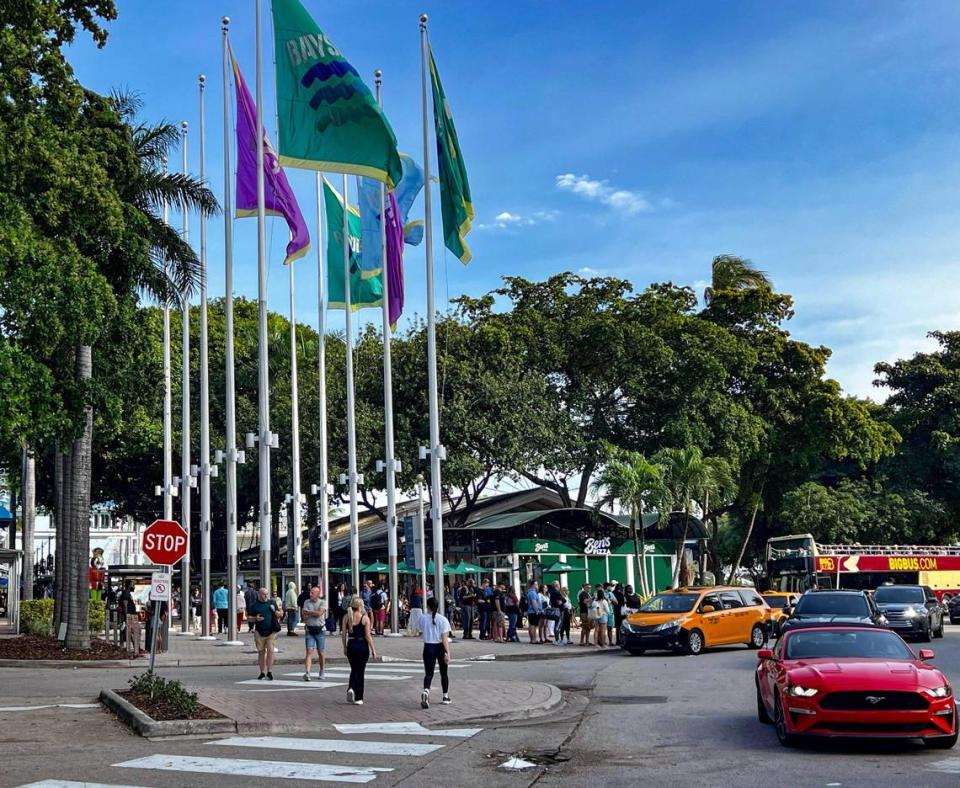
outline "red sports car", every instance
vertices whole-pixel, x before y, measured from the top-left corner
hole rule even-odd
[[[932,650],[920,649],[919,659],[896,632],[871,627],[812,627],[786,632],[773,649],[759,650],[756,678],[758,716],[761,722],[774,724],[778,740],[785,746],[793,746],[801,736],[920,738],[930,747],[953,748],[958,738],[957,711],[951,686],[945,676],[927,661],[934,657]]]

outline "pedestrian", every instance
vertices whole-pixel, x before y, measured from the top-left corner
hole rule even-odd
[[[297,611],[298,609],[298,596],[295,582],[290,581],[285,594],[283,604],[287,626],[287,636],[296,636],[295,628],[298,621]]]
[[[196,586],[192,588],[190,595],[190,605],[192,620],[192,625],[194,629],[199,629],[201,621],[200,614],[202,599],[200,588]]]
[[[373,582],[368,580],[362,586],[362,590],[361,594],[366,611],[370,614],[371,608],[371,597],[373,590]]]
[[[297,598],[297,610],[299,619],[301,622],[305,622],[303,614],[303,603],[310,598],[310,594],[312,586],[310,582],[304,582],[301,590]]]
[[[614,597],[614,628],[616,635],[617,644],[620,645],[620,637],[621,627],[623,620],[623,610],[625,603],[625,595],[623,590],[618,581],[614,581],[612,590]]]
[[[134,594],[134,584],[132,580],[127,580],[119,597],[118,602],[124,614],[126,629],[126,650],[135,657],[141,653],[141,628],[137,604]]]
[[[236,630],[238,634],[241,630],[246,611],[246,596],[242,586],[238,586],[236,597]]]
[[[508,619],[507,640],[510,642],[519,642],[519,638],[517,632],[517,625],[520,613],[518,597],[512,584],[507,589],[503,597],[505,604],[505,611]]]
[[[248,626],[248,633],[254,631],[256,623],[251,614],[251,610],[258,598],[258,593],[252,583],[248,582],[244,591],[244,596],[247,622]]]
[[[590,584],[584,583],[578,597],[578,611],[581,629],[580,646],[590,646],[590,632],[592,628],[592,622],[590,618],[589,611],[591,601]]]
[[[504,618],[504,610],[505,592],[502,584],[498,584],[493,587],[491,599],[490,625],[491,631],[491,640],[501,643],[505,642],[503,622]]]
[[[376,652],[371,634],[370,619],[364,609],[362,596],[354,595],[350,602],[350,607],[341,624],[341,635],[344,653],[348,660],[351,668],[347,695],[347,702],[354,705],[362,705],[364,692],[364,675],[367,663],[371,657],[376,659]]]
[[[419,635],[421,631],[421,621],[423,610],[423,596],[422,591],[418,585],[414,585],[413,591],[411,593],[409,599],[409,618],[407,624],[407,629],[408,635]]]
[[[217,622],[217,633],[223,633],[227,628],[227,621],[229,601],[229,595],[224,583],[222,581],[212,595],[213,606],[216,612]]]
[[[474,639],[473,632],[473,627],[474,607],[477,601],[477,595],[474,586],[473,578],[469,578],[464,586],[461,590],[460,601],[461,622],[463,629],[463,639]]]
[[[548,612],[549,598],[546,592],[546,584],[540,584],[538,588],[538,595],[540,603],[540,609],[541,613],[539,621],[538,630],[540,641],[545,643],[550,642],[551,638],[548,635],[549,617]]]
[[[273,680],[272,669],[274,658],[274,642],[281,629],[282,612],[275,600],[269,598],[269,590],[263,586],[257,593],[257,599],[252,606],[248,606],[247,611],[248,621],[252,619],[254,623],[254,640],[258,655],[258,663],[260,671],[258,680],[264,679]]]
[[[607,625],[607,619],[610,612],[610,606],[602,586],[597,585],[595,595],[590,607],[590,617],[595,629],[595,646],[600,648],[605,645]]]
[[[166,622],[169,615],[169,603],[164,600],[159,602],[159,613],[156,631],[153,630],[153,622],[154,618],[152,610],[148,610],[148,615],[146,625],[146,644],[153,643],[154,653],[159,654],[164,653],[163,644],[163,634]]]
[[[528,584],[528,589],[526,595],[529,639],[531,644],[538,644],[543,642],[540,638],[539,630],[541,606],[540,597],[536,580],[530,580]]]
[[[551,623],[548,624],[549,634],[553,634],[555,644],[559,644],[561,639],[559,633],[563,609],[563,605],[564,599],[560,587],[559,581],[554,581],[548,588],[547,593],[549,601],[548,603]]]
[[[479,623],[479,639],[484,640],[490,638],[490,617],[492,592],[489,580],[483,579],[477,595],[477,604]]]
[[[310,589],[308,597],[302,604],[302,612],[305,629],[305,640],[304,681],[310,681],[310,674],[313,652],[316,652],[318,664],[318,679],[322,681],[325,677],[325,647],[326,629],[325,625],[326,611],[326,604],[320,596],[320,586],[314,586]]]
[[[638,595],[634,593],[634,588],[630,585],[625,586],[625,599],[623,612],[625,616],[638,611],[642,604],[642,603]]]
[[[561,600],[560,603],[560,619],[557,638],[558,644],[565,636],[565,642],[568,646],[573,643],[570,637],[571,632],[572,604],[569,598],[569,590],[566,586],[560,589]]]
[[[374,628],[374,634],[378,636],[383,636],[384,625],[386,616],[385,599],[387,595],[378,587],[371,588],[369,599],[369,605],[373,620]]]
[[[613,583],[604,583],[604,593],[608,602],[608,615],[606,623],[607,627],[606,641],[606,645],[611,646],[615,645],[615,633],[616,617],[615,613],[616,605],[616,598],[613,592]]]
[[[421,706],[424,710],[429,708],[430,689],[436,665],[439,665],[442,693],[441,705],[450,705],[448,667],[450,662],[449,637],[452,629],[446,617],[437,613],[438,604],[436,599],[429,599],[427,605],[428,612],[423,621],[423,660],[425,672],[421,697]]]

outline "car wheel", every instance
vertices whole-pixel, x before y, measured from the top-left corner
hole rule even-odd
[[[645,654],[645,649],[639,648],[631,648],[627,650],[633,656],[641,656]]]
[[[924,742],[927,747],[935,749],[951,749],[956,745],[958,738],[958,733],[954,732],[952,735],[943,737],[924,739]]]
[[[942,616],[938,628],[934,632],[934,638],[944,638],[944,624]]]
[[[759,681],[756,681],[757,714],[759,722],[766,724],[771,724],[772,720],[767,711],[760,690]]]
[[[931,638],[931,632],[932,626],[928,622],[928,626],[919,633],[918,640],[921,642],[930,642]]]
[[[798,737],[792,734],[787,731],[783,708],[779,697],[775,697],[774,724],[777,737],[780,743],[785,747],[795,747],[798,743]]]
[[[686,647],[686,653],[690,655],[698,655],[702,653],[704,646],[704,641],[702,632],[698,629],[693,629],[688,633]]]
[[[757,624],[752,627],[750,640],[747,644],[749,648],[755,649],[759,649],[763,647],[767,640],[767,635],[763,625]]]

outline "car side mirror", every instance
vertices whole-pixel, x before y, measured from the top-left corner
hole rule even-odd
[[[774,659],[773,651],[770,649],[760,649],[757,653],[758,661],[770,660]]]
[[[711,605],[705,605],[701,607],[701,613],[710,613],[715,612],[715,607]]]
[[[792,606],[788,606],[784,608],[784,612],[787,617],[791,616],[794,612],[794,608]]]
[[[932,660],[935,656],[935,652],[931,649],[920,649],[919,654],[919,658],[923,661],[927,661]]]

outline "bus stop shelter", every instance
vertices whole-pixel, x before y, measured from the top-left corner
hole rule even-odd
[[[7,567],[6,586],[0,586],[0,610],[3,614],[0,618],[0,628],[8,629],[15,634],[19,634],[19,605],[21,596],[20,585],[20,570],[23,551],[10,549],[0,549],[0,567]]]

